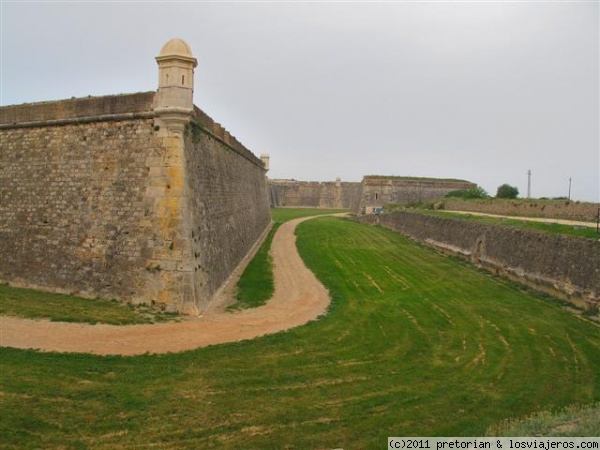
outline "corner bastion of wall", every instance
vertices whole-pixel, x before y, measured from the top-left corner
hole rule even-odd
[[[0,262],[0,282],[58,292],[143,303],[159,302],[168,310],[195,314],[210,302],[212,295],[270,222],[265,173],[262,162],[210,117],[195,106],[185,136],[175,136],[160,126],[154,111],[156,91],[132,94],[83,98],[0,107],[0,199]],[[194,130],[203,137],[193,143]]]
[[[363,177],[361,200],[359,207],[355,212],[361,214],[369,214],[373,212],[375,208],[382,207],[387,204],[403,204],[415,202],[434,201],[442,198],[451,191],[475,188],[476,184],[463,180],[408,177],[398,177],[376,176],[371,175]]]

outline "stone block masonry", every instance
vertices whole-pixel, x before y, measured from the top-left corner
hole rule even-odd
[[[184,138],[168,133],[157,124],[151,107],[155,92],[120,96],[79,99],[0,108],[0,282],[91,297],[112,298],[139,303],[157,302],[169,310],[193,313],[204,308],[216,290],[270,223],[265,174],[261,161],[230,136],[233,146],[202,128],[195,143],[189,126]],[[212,119],[197,109],[205,122]],[[96,116],[86,116],[84,111],[92,111]]]
[[[508,227],[477,223],[458,219],[437,217],[402,211],[378,216],[366,216],[359,219],[363,223],[379,224],[446,253],[456,254],[498,274],[506,276],[583,307],[598,306],[600,298],[600,241],[524,230]]]
[[[145,284],[147,261],[158,242],[148,243],[152,236],[153,206],[149,194],[155,187],[151,185],[151,163],[153,158],[162,159],[161,140],[155,136],[152,119],[89,122],[84,124],[70,123],[52,126],[3,127],[0,131],[2,145],[0,173],[0,280],[21,286],[39,287],[61,292],[75,292],[81,295],[140,300],[140,286]],[[34,105],[29,105],[29,117],[41,118],[41,114]],[[59,106],[57,101],[54,105],[41,104],[46,111]],[[68,106],[75,107],[76,101],[67,101]],[[58,120],[51,115],[49,121]]]
[[[333,182],[318,182],[274,179],[268,181],[270,205],[273,207],[305,207],[353,210],[357,208],[360,200],[361,188],[361,184],[357,182],[343,182],[339,179]]]
[[[388,204],[405,204],[413,202],[435,201],[441,199],[448,193],[455,190],[463,190],[475,188],[476,184],[462,180],[427,178],[397,177],[375,176],[364,176],[362,183],[362,191],[359,207],[353,211],[360,214],[371,214],[375,208],[384,207]]]
[[[279,179],[269,180],[269,198],[271,207],[303,207],[347,209],[358,214],[372,214],[376,209],[384,207],[389,204],[405,204],[411,202],[416,202],[438,200],[450,191],[474,188],[476,184],[461,180],[450,180],[430,178],[422,178],[375,176],[365,176],[361,182],[343,182],[339,179],[333,182],[313,182]]]
[[[267,193],[265,171],[261,161],[221,128],[220,135],[213,132],[215,125],[210,118],[197,109],[195,118],[188,128],[185,138],[186,180],[189,225],[191,241],[195,291],[203,298],[210,298],[227,278],[271,223]]]
[[[205,308],[218,289],[244,258],[270,224],[265,168],[260,160],[217,123],[193,104],[194,72],[197,63],[188,44],[180,39],[171,39],[165,44],[156,60],[159,67],[159,88],[157,92],[86,98],[0,107],[0,282],[90,297],[113,298],[138,303],[159,303],[167,310],[194,314]]]

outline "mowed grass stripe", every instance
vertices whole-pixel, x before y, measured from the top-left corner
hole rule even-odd
[[[332,304],[326,317],[302,327],[251,341],[216,346],[182,354],[126,358],[47,354],[9,349],[2,349],[2,385],[0,430],[5,448],[81,448],[116,449],[150,447],[165,449],[198,448],[325,448],[366,449],[384,447],[390,435],[482,435],[489,426],[509,417],[521,417],[541,409],[589,403],[600,398],[600,332],[598,327],[568,314],[552,303],[543,301],[454,260],[429,251],[389,231],[335,218],[323,218],[301,224],[297,231],[300,254],[332,293]]]
[[[274,222],[272,227],[267,236],[254,257],[250,262],[242,274],[237,284],[237,288],[236,301],[226,309],[233,311],[258,307],[265,304],[272,296],[274,292],[274,285],[272,267],[272,260],[270,254],[270,249],[273,238],[278,228],[283,222],[302,217],[339,213],[343,213],[344,210],[308,208],[278,208],[270,210]]]
[[[584,389],[591,399],[598,395],[598,379],[593,375],[599,364],[598,327],[586,324],[590,334],[578,332],[576,349],[586,358],[586,365],[574,365],[573,350],[568,339],[557,334],[558,329],[567,329],[567,335],[576,331],[582,324],[553,305],[524,293],[511,285],[492,278],[460,263],[410,243],[400,236],[382,229],[372,228],[367,232],[363,227],[353,234],[356,240],[350,242],[344,234],[345,227],[330,225],[337,230],[329,234],[348,244],[337,247],[348,254],[347,258],[361,261],[360,271],[371,266],[371,276],[384,291],[388,288],[385,283],[396,277],[410,282],[410,289],[389,289],[390,294],[382,294],[372,289],[368,300],[380,302],[386,313],[365,326],[374,329],[385,323],[392,323],[426,336],[418,343],[413,342],[409,359],[414,358],[409,364],[413,369],[418,360],[436,370],[445,370],[448,390],[452,387],[451,377],[461,386],[460,377],[466,381],[480,376],[486,380],[482,394],[502,399],[504,403],[517,405],[523,401],[528,402],[525,392],[503,396],[503,391],[510,392],[510,385],[528,387],[532,395],[539,393],[537,401],[552,405],[551,397],[556,396],[568,402],[569,392],[549,394],[559,383],[578,384],[583,378],[592,382]],[[314,265],[317,273],[333,291],[343,291],[344,287],[351,284],[328,271],[322,258],[315,259],[308,265]],[[316,222],[304,224],[299,233],[302,255],[310,259],[316,243],[322,244],[332,241],[316,233],[309,239],[301,240],[304,229],[317,227]],[[548,336],[554,336],[554,355],[548,351],[546,341]],[[347,299],[351,302],[367,301],[365,295]],[[361,321],[367,322],[368,313],[363,308]],[[389,341],[394,335],[394,327],[387,333]],[[336,260],[344,260],[344,254],[335,254]],[[363,249],[371,247],[372,251],[370,258]],[[322,254],[333,254],[332,249],[323,250]],[[360,258],[352,257],[358,253],[362,254]],[[534,335],[536,327],[541,331]],[[356,321],[347,320],[357,326]]]

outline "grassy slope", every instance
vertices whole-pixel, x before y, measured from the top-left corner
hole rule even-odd
[[[95,299],[86,299],[74,296],[44,292],[28,289],[15,288],[7,285],[0,285],[0,315],[9,315],[33,318],[47,318],[57,321],[113,324],[117,325],[150,323],[173,319],[176,315],[162,312],[157,308],[153,308],[141,305],[135,306],[114,301]]]
[[[575,237],[579,237],[600,240],[600,234],[597,233],[595,228],[551,223],[549,218],[547,222],[538,222],[513,219],[506,219],[466,214],[458,214],[450,212],[441,211],[419,210],[418,212],[424,214],[457,219],[475,221],[495,225],[506,226],[528,230],[537,231],[554,234],[562,234]]]
[[[327,316],[300,328],[255,340],[206,348],[182,354],[128,358],[46,354],[2,348],[0,423],[3,448],[75,448],[120,449],[151,445],[161,449],[204,448],[383,448],[391,435],[482,435],[487,427],[505,418],[574,403],[590,403],[600,399],[600,328],[460,263],[428,251],[391,232],[338,219],[324,218],[301,224],[297,231],[300,253],[332,292],[333,304]]]
[[[281,223],[274,223],[265,240],[238,280],[237,287],[236,302],[226,308],[230,311],[257,307],[265,304],[272,297],[274,290],[274,284],[272,268],[272,259],[269,252],[274,235],[279,227]]]
[[[284,222],[298,218],[311,216],[331,214],[349,212],[345,210],[331,209],[301,208],[273,208],[271,212],[272,217],[275,222]]]

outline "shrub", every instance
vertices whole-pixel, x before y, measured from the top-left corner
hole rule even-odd
[[[496,196],[497,198],[514,199],[518,196],[519,192],[517,187],[509,185],[510,184],[502,184],[502,185],[498,187]]]
[[[464,190],[456,190],[452,191],[445,195],[446,199],[451,197],[453,198],[472,199],[482,199],[489,198],[489,196],[485,190],[480,187],[473,188]]]

